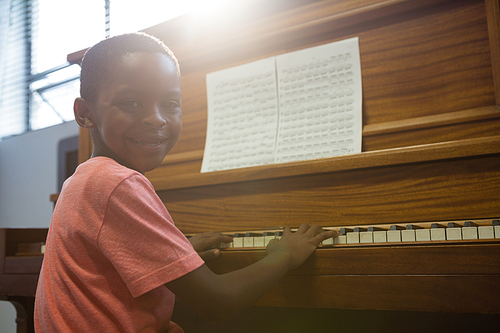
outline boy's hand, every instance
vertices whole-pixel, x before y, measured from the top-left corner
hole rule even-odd
[[[211,247],[219,245],[221,243],[228,243],[232,241],[233,237],[231,236],[225,235],[219,232],[212,231],[195,235],[189,238],[189,240],[193,247],[204,261],[210,260],[215,258],[220,255],[220,249],[210,249]]]
[[[290,262],[289,269],[293,269],[299,267],[316,249],[322,241],[329,238],[338,236],[338,232],[334,230],[328,231],[324,231],[321,227],[314,225],[310,227],[307,223],[303,223],[296,232],[292,233],[291,228],[285,228],[281,239],[276,241],[271,241],[267,247],[267,251],[269,254],[280,253],[284,253],[290,255]]]

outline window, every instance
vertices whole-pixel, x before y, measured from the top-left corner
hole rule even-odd
[[[164,0],[144,0],[140,1],[128,0],[112,1],[106,0],[0,0],[0,139],[7,137],[73,120],[73,102],[75,97],[79,96],[79,65],[68,65],[66,58],[67,54],[81,50],[90,46],[109,35],[141,30],[193,10],[220,6],[225,0],[212,1],[200,0],[168,1]]]
[[[74,119],[72,108],[74,97],[78,96],[79,65],[69,66],[66,61],[66,54],[85,48],[103,38],[105,29],[103,0],[68,1],[62,0],[9,0],[1,2],[0,51],[0,138],[6,137],[50,126]]]
[[[80,69],[78,65],[67,66],[66,55],[89,46],[105,37],[105,9],[103,0],[68,1],[64,0],[37,0],[37,6],[36,11],[32,11],[31,19],[36,21],[36,25],[32,25],[32,34],[31,75],[28,80],[29,85],[30,101],[28,130],[34,130],[73,120],[73,102],[75,97],[79,95],[79,73]]]

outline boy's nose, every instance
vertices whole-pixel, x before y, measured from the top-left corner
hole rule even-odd
[[[144,117],[142,121],[143,125],[148,126],[150,126],[154,128],[162,128],[166,125],[166,121],[157,107],[150,111],[147,116]]]

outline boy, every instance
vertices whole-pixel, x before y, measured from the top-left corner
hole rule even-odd
[[[81,77],[81,98],[76,99],[74,105],[75,118],[79,125],[90,130],[94,146],[92,158],[78,167],[74,175],[65,182],[53,214],[35,301],[35,329],[40,332],[183,332],[171,319],[175,295],[208,319],[217,320],[229,317],[251,304],[271,288],[288,270],[300,266],[324,239],[335,236],[335,232],[324,232],[320,227],[303,224],[295,234],[286,229],[281,240],[272,243],[267,247],[268,254],[264,259],[241,270],[218,276],[206,267],[200,255],[207,259],[218,255],[218,251],[203,251],[215,243],[231,241],[231,237],[214,232],[192,237],[191,244],[175,226],[165,207],[143,174],[157,167],[177,141],[181,130],[181,87],[179,66],[173,54],[162,42],[148,35],[137,33],[108,38],[88,50],[82,62]]]

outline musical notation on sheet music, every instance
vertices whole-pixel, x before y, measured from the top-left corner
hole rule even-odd
[[[207,75],[208,119],[206,145],[202,171],[213,171],[273,163],[276,138],[276,132],[278,117],[278,106],[276,96],[277,90],[274,58],[269,58],[241,66],[232,68]]]
[[[358,42],[357,38],[350,39],[284,54],[276,57],[279,99],[279,118],[276,154],[275,160],[277,163],[335,156],[361,152],[361,78]]]
[[[361,78],[358,39],[353,38],[347,40],[315,47],[257,61],[247,64],[207,74],[207,91],[208,113],[207,136],[202,168],[202,172],[222,170],[284,162],[321,158],[361,152]]]

